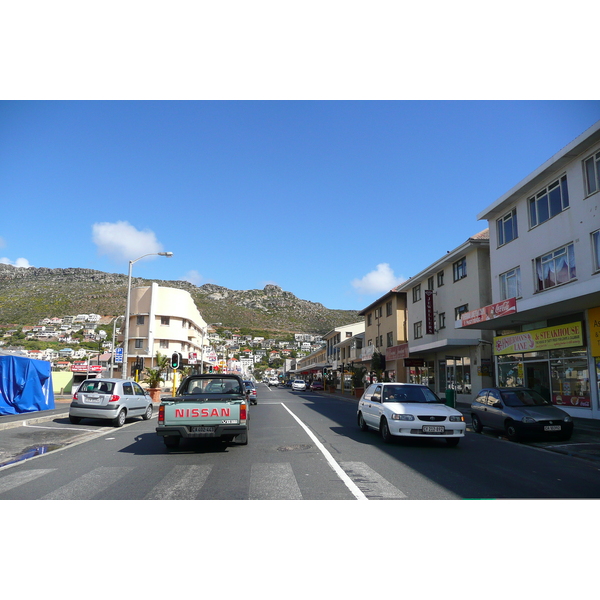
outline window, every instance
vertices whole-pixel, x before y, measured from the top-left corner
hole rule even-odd
[[[501,300],[504,300],[515,297],[517,298],[521,297],[521,284],[520,267],[517,267],[500,275],[500,296]]]
[[[444,329],[446,326],[446,321],[445,312],[441,312],[443,313],[439,313],[438,318],[438,329]]]
[[[518,237],[516,208],[497,221],[498,246],[501,246],[510,242]]]
[[[161,325],[165,326],[169,326],[170,324],[170,317],[166,316],[161,316]]]
[[[444,285],[444,271],[441,271],[437,273],[437,286],[440,287]]]
[[[422,321],[420,321],[414,323],[414,337],[415,339],[422,338]]]
[[[144,325],[144,316],[142,315],[138,315],[137,318],[137,325]]]
[[[159,343],[159,347],[162,349],[168,349],[169,345],[169,341],[167,340],[161,339]]]
[[[466,258],[464,257],[453,264],[453,268],[454,282],[459,281],[467,276],[466,265]]]
[[[370,326],[372,325],[372,313],[369,313],[367,316],[367,325]]]
[[[413,302],[415,302],[420,301],[421,297],[421,285],[419,284],[412,289],[413,294]]]
[[[393,332],[388,332],[387,335],[387,347],[389,347],[393,346]]]
[[[594,271],[600,271],[600,230],[599,230],[592,233],[592,243],[593,257]]]
[[[386,303],[386,316],[391,316],[393,311],[392,306],[392,301],[390,301]]]
[[[135,342],[135,347],[136,349],[140,349],[143,348],[143,340],[141,339],[136,339]]]
[[[460,320],[463,313],[468,312],[468,304],[465,304],[460,306],[455,309],[455,320]]]
[[[428,290],[434,290],[434,277],[432,276],[428,278],[427,289]]]
[[[535,259],[535,263],[537,282],[537,291],[543,291],[557,285],[566,283],[576,278],[576,273],[574,249],[573,243],[563,247]]]
[[[584,170],[587,196],[594,193],[600,189],[600,152],[598,152],[584,161]]]
[[[529,199],[529,205],[530,227],[532,228],[550,219],[569,207],[569,203],[567,183],[567,177],[565,175],[545,188]]]

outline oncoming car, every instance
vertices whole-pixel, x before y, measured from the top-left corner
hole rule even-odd
[[[299,379],[292,381],[292,390],[297,391],[302,391],[306,390],[306,382],[303,380]]]
[[[427,386],[415,384],[391,383],[377,383],[369,386],[359,401],[357,415],[358,424],[363,431],[370,429],[378,431],[385,442],[389,443],[396,438],[442,438],[451,446],[456,446],[465,434],[466,426],[463,415],[457,410],[448,406]]]
[[[114,426],[121,427],[127,418],[139,416],[148,421],[153,415],[153,407],[151,398],[137,382],[121,379],[102,379],[98,378],[83,381],[74,395],[69,410],[69,418],[71,423],[76,424],[80,422],[82,418],[102,419],[111,420]]]

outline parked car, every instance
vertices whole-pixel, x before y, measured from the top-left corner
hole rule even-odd
[[[127,418],[140,416],[145,420],[149,420],[153,414],[152,400],[146,391],[136,382],[122,379],[105,379],[97,378],[83,381],[73,396],[69,409],[69,419],[71,423],[77,424],[84,418],[111,420],[116,427],[121,427]]]
[[[446,405],[431,389],[424,385],[385,382],[373,384],[366,389],[359,401],[357,415],[358,424],[363,431],[370,429],[377,430],[387,444],[397,438],[442,438],[451,446],[456,446],[465,434],[466,428],[464,417],[461,412]]]
[[[317,380],[313,380],[310,385],[310,390],[314,391],[319,390],[323,390],[324,388],[322,382]]]
[[[244,380],[244,384],[247,392],[248,392],[248,398],[251,404],[257,405],[257,391],[255,386],[253,382],[249,380]]]
[[[292,382],[292,390],[295,391],[302,391],[306,390],[306,384],[305,380],[297,379]]]
[[[521,387],[491,388],[482,389],[471,404],[472,429],[480,434],[485,426],[495,430],[504,431],[510,440],[517,441],[522,437],[529,436],[554,436],[566,441],[570,439],[574,426],[572,418],[563,410],[555,406],[533,389]]]

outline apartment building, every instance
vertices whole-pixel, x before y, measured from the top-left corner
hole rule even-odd
[[[403,358],[397,358],[397,380],[428,385],[442,398],[449,389],[454,390],[457,400],[468,403],[482,387],[492,385],[491,356],[492,336],[489,331],[456,329],[455,322],[465,313],[490,302],[491,294],[489,251],[489,233],[487,229],[471,237],[462,244],[422,271],[394,289],[395,293],[406,293],[407,331],[407,345],[394,350]],[[400,373],[400,361],[404,364],[405,372]]]
[[[160,286],[153,282],[151,286],[132,288],[131,293],[128,356],[128,374],[135,377],[135,372],[154,365],[157,352],[167,356],[175,352],[181,352],[185,365],[189,359],[189,355],[195,353],[198,361],[203,354],[202,349],[208,346],[207,324],[200,314],[189,292],[181,289]]]
[[[600,121],[564,148],[479,214],[478,219],[488,221],[490,233],[491,305],[483,303],[461,316],[458,332],[483,327],[493,334],[493,367],[496,383],[502,386],[523,385],[537,389],[555,404],[575,417],[599,418],[600,350]]]

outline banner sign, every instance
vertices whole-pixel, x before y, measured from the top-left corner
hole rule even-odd
[[[516,303],[516,298],[511,298],[506,300],[471,311],[463,313],[460,320],[460,327],[472,325],[500,317],[516,313],[517,312]]]
[[[408,343],[390,347],[386,349],[385,355],[386,361],[392,361],[400,359],[404,359],[409,356]]]
[[[75,362],[71,367],[71,371],[79,373],[84,372],[102,372],[102,365],[90,365],[86,362]]]
[[[434,333],[434,319],[433,296],[433,290],[425,290],[425,313],[426,329],[425,333],[429,335]]]
[[[581,321],[569,324],[556,326],[503,336],[494,337],[494,355],[500,355],[565,348],[575,347],[583,345],[583,329]]]
[[[592,357],[600,357],[600,307],[596,307],[588,310],[588,320],[590,331],[590,336],[589,345]]]

